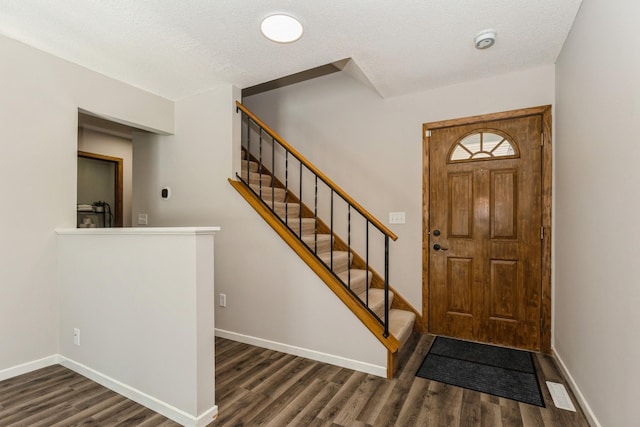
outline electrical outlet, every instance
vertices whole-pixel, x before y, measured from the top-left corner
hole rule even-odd
[[[223,293],[219,294],[219,305],[222,307],[226,307],[226,294],[221,294]]]
[[[148,223],[148,214],[144,213],[139,213],[138,216],[138,225],[147,225]]]
[[[80,332],[79,328],[74,328],[73,332],[74,344],[74,345],[79,346],[80,346]]]

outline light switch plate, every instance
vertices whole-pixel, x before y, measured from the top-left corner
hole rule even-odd
[[[138,225],[147,225],[148,223],[148,215],[146,214],[139,213],[138,216]]]
[[[405,212],[390,212],[389,215],[389,224],[403,224],[406,222],[405,219]]]

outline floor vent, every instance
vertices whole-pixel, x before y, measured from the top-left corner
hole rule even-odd
[[[566,389],[563,384],[547,381],[546,383],[554,403],[557,408],[571,411],[575,412],[576,410]]]

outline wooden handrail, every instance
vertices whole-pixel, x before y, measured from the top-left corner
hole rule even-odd
[[[257,117],[240,102],[236,100],[236,106],[241,110],[253,121],[263,129],[295,157],[312,172],[328,185],[331,189],[343,198],[346,202],[352,206],[371,223],[383,233],[394,241],[398,238],[395,234],[365,209],[336,184],[332,181],[308,160],[290,145],[274,131]]]

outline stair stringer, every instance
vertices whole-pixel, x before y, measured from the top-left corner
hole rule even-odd
[[[229,179],[230,183],[254,209],[320,278],[363,324],[384,346],[388,351],[390,362],[399,350],[400,343],[391,333],[385,339],[383,325],[362,305],[358,298],[349,292],[338,278],[319,260],[315,256],[298,237],[285,226],[264,204],[251,190],[241,182]],[[392,376],[395,369],[388,362],[387,370],[388,376]]]

